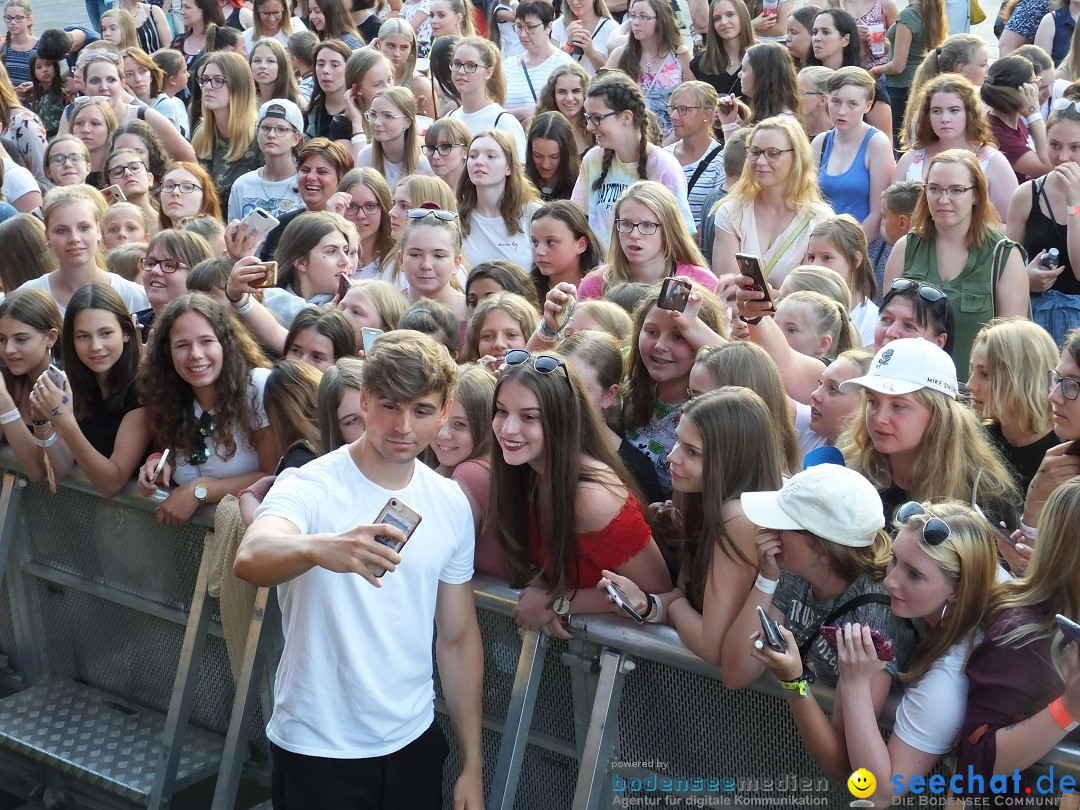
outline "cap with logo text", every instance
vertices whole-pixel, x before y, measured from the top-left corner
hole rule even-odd
[[[943,393],[953,399],[957,397],[958,385],[955,365],[951,357],[942,349],[934,343],[921,338],[904,338],[887,343],[876,354],[867,375],[845,381],[838,386],[843,393],[850,393],[859,386],[885,395],[903,395],[927,388]]]

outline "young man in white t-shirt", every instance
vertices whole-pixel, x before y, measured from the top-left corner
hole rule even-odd
[[[266,732],[274,748],[273,793],[275,810],[312,807],[421,808],[442,806],[442,765],[449,748],[434,717],[431,649],[434,627],[439,631],[436,649],[444,695],[461,754],[462,772],[455,786],[455,806],[468,810],[483,807],[481,732],[483,655],[472,590],[474,531],[469,503],[456,484],[415,461],[447,419],[457,370],[444,348],[418,332],[398,330],[382,336],[366,359],[361,405],[366,417],[366,431],[357,441],[280,475],[258,511],[236,555],[235,574],[260,586],[277,585],[285,640],[275,691],[275,707]],[[389,524],[371,525],[392,498],[423,516],[399,554],[376,540],[380,535],[403,541],[403,531]],[[385,576],[376,579],[367,566],[387,568]]]

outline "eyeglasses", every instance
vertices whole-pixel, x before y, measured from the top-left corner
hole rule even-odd
[[[516,23],[512,25],[513,30],[518,34],[526,33],[530,33],[537,28],[542,27],[544,23],[541,22],[532,24]]]
[[[296,131],[293,127],[284,125],[277,126],[267,125],[258,125],[258,134],[264,136],[274,135],[283,138],[296,133]]]
[[[199,465],[207,463],[210,452],[205,439],[210,436],[216,429],[216,420],[214,414],[210,412],[204,412],[200,418],[197,425],[197,429],[199,436],[203,438],[203,444],[202,448],[191,453],[190,458],[190,464]]]
[[[372,215],[380,210],[380,204],[374,201],[369,201],[362,204],[350,203],[346,209],[346,214],[350,216],[354,216],[362,210],[366,215]]]
[[[192,182],[164,182],[161,187],[162,194],[170,194],[178,191],[183,194],[191,194],[197,189],[203,191],[202,187]]]
[[[1060,384],[1062,392],[1066,399],[1073,401],[1077,399],[1080,394],[1080,380],[1070,377],[1066,377],[1059,374],[1054,370],[1049,370],[1050,387],[1051,391]]]
[[[63,154],[51,154],[49,161],[52,166],[62,166],[70,162],[74,166],[82,165],[85,161],[83,155],[77,153]]]
[[[282,10],[274,11],[262,11],[258,11],[258,15],[264,19],[274,19],[281,18],[284,12]]]
[[[385,111],[379,112],[368,110],[363,115],[368,122],[373,123],[380,120],[384,123],[392,123],[394,120],[407,117],[409,116],[390,113]]]
[[[943,519],[933,516],[921,503],[910,501],[899,507],[894,514],[894,518],[897,523],[906,524],[913,518],[922,515],[928,515],[929,517],[922,526],[922,535],[925,542],[931,546],[937,546],[944,542],[952,534],[949,526]]]
[[[140,161],[134,161],[127,164],[116,166],[109,170],[108,174],[110,178],[115,180],[123,178],[128,173],[135,175],[144,170],[144,164]]]
[[[584,118],[587,124],[595,127],[600,125],[606,118],[616,115],[619,111],[614,111],[602,114],[593,114],[585,113]]]
[[[930,303],[934,303],[947,298],[947,294],[932,285],[926,284],[913,279],[903,278],[899,278],[894,280],[890,286],[890,290],[895,291],[908,291],[917,290],[919,296]]]
[[[699,110],[703,108],[700,106],[669,106],[668,108],[669,114],[677,114],[680,116],[685,116],[692,110]]]
[[[1071,108],[1076,112],[1080,114],[1080,100],[1075,101],[1065,98],[1060,98],[1055,100],[1051,104],[1051,110],[1057,112],[1065,111]]]
[[[434,146],[424,145],[422,147],[423,153],[429,157],[433,156],[436,151],[442,156],[446,156],[450,154],[451,150],[456,147],[464,147],[468,144],[462,142],[458,143],[447,143],[443,142]]]
[[[652,16],[640,14],[628,14],[627,17],[631,22],[650,22],[656,20],[656,16]]]
[[[558,358],[547,354],[534,354],[524,349],[513,349],[506,352],[504,362],[506,366],[519,366],[531,362],[532,367],[540,374],[552,374],[561,367],[568,386],[572,388],[565,362]]]
[[[18,23],[24,22],[27,18],[25,15],[17,15],[9,16],[5,15],[4,19],[7,24]]]
[[[161,259],[151,256],[145,256],[141,261],[143,269],[148,272],[160,267],[161,272],[169,274],[175,273],[182,268],[186,269],[186,265],[174,259]]]
[[[481,67],[488,67],[488,66],[473,62],[462,62],[455,59],[449,63],[450,70],[453,72],[463,72],[467,74],[473,74]]]
[[[225,86],[226,82],[225,78],[220,76],[206,77],[208,76],[200,76],[197,81],[200,87],[204,88],[209,85],[213,89],[217,90]]]
[[[927,184],[924,188],[927,197],[941,198],[942,193],[947,194],[948,198],[952,200],[960,199],[963,195],[974,188],[974,186],[967,187],[961,186],[951,186],[945,187],[934,184]]]
[[[660,227],[660,223],[654,222],[636,222],[625,219],[616,219],[614,224],[617,232],[629,234],[636,228],[642,236],[648,236],[656,233],[657,229]]]
[[[771,147],[765,149],[761,149],[757,147],[752,147],[748,150],[747,155],[751,162],[755,162],[763,155],[767,162],[771,164],[776,162],[784,153],[794,152],[794,149],[780,149]]]
[[[458,214],[444,209],[415,208],[408,211],[408,218],[412,220],[424,219],[428,216],[434,216],[441,221],[452,222],[458,220]]]

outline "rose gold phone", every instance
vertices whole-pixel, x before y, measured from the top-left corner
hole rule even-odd
[[[401,530],[405,535],[405,541],[400,542],[386,535],[376,535],[375,540],[399,553],[408,541],[422,520],[422,516],[398,498],[391,498],[384,507],[380,514],[374,521],[374,525],[385,523]],[[386,572],[385,568],[372,563],[368,568],[375,577],[382,577]]]

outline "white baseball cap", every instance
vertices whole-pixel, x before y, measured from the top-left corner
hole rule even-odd
[[[936,344],[921,338],[904,338],[887,343],[876,354],[867,375],[847,380],[839,385],[841,392],[848,393],[860,386],[887,395],[903,395],[927,388],[943,393],[954,399],[957,397],[958,386],[956,368],[952,358]]]
[[[842,466],[826,463],[808,468],[786,480],[780,491],[742,493],[740,500],[746,517],[759,527],[778,530],[805,531],[840,545],[857,548],[871,546],[877,534],[885,525],[883,504],[874,486],[858,472]]]
[[[278,118],[287,122],[299,133],[303,133],[304,129],[303,117],[299,108],[295,103],[287,99],[270,99],[259,108],[257,123],[262,123],[265,118]]]

